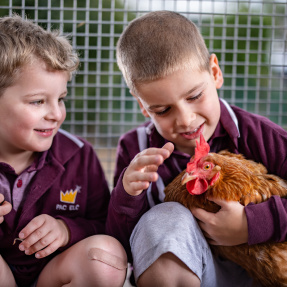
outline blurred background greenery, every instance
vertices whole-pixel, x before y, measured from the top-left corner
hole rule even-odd
[[[27,17],[47,29],[57,29],[70,36],[71,42],[78,51],[81,59],[81,65],[77,74],[69,84],[69,100],[67,104],[67,118],[62,128],[89,140],[93,144],[101,160],[111,186],[115,159],[115,149],[119,136],[123,133],[146,120],[141,114],[137,104],[130,94],[117,67],[115,56],[115,46],[120,35],[126,25],[134,18],[153,10],[172,10],[181,13],[196,23],[203,35],[210,52],[217,54],[224,77],[224,85],[219,91],[219,95],[230,103],[243,108],[249,111],[263,115],[287,129],[287,2],[282,0],[278,1],[264,0],[212,0],[206,1],[184,0],[47,0],[0,0],[0,16],[8,15],[14,12]]]

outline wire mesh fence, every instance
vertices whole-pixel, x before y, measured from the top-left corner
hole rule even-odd
[[[117,67],[115,55],[115,47],[118,39],[125,26],[133,19],[150,11],[159,10],[171,10],[181,13],[196,23],[202,33],[210,52],[217,54],[224,77],[224,85],[219,91],[219,96],[226,99],[230,104],[234,104],[249,111],[263,115],[287,129],[287,1],[279,0],[212,0],[206,1],[188,0],[58,0],[0,0],[0,16],[10,15],[15,12],[32,20],[47,29],[58,29],[63,33],[69,35],[73,45],[79,52],[81,63],[79,71],[69,84],[69,93],[67,105],[67,118],[64,124],[63,128],[90,141],[95,148],[105,170],[107,178],[111,187],[114,167],[116,145],[121,134],[146,120],[141,114],[136,102],[130,94]]]

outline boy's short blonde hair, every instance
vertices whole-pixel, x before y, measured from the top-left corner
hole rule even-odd
[[[23,67],[29,64],[32,64],[35,59],[43,60],[48,69],[67,71],[71,77],[73,72],[75,72],[79,64],[79,59],[77,54],[73,49],[69,41],[66,37],[60,35],[58,31],[46,31],[41,27],[29,20],[23,19],[19,16],[15,14],[14,15],[0,18],[0,96],[3,94],[4,90],[13,84],[19,75]]]
[[[130,22],[122,34],[117,44],[117,59],[118,65],[122,73],[129,88],[133,93],[140,84],[159,79],[166,76],[175,71],[189,67],[202,71],[209,70],[209,60],[210,56],[203,38],[194,23],[185,17],[177,13],[169,11],[155,11],[140,17]]]

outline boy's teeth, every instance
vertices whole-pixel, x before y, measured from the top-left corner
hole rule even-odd
[[[192,134],[198,131],[199,128],[196,128],[194,131],[186,133],[188,135]]]

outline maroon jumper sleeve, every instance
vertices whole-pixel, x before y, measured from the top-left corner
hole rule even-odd
[[[272,196],[268,201],[258,204],[250,204],[245,207],[246,214],[248,223],[248,245],[255,244],[271,241],[280,242],[285,241],[287,236],[287,199],[276,196]]]

